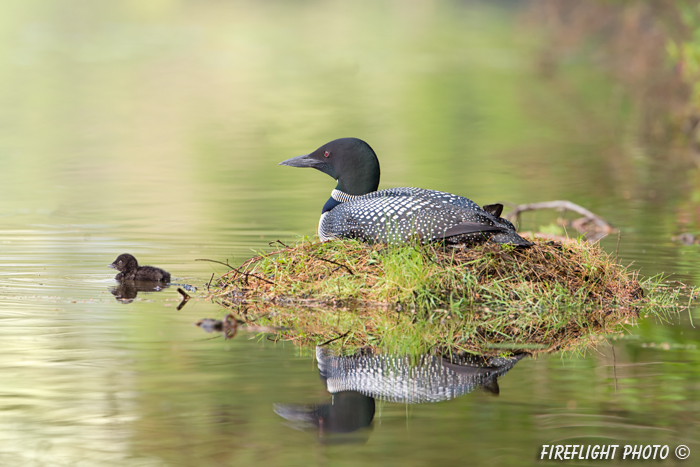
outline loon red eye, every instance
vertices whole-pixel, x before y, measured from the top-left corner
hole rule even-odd
[[[325,151],[324,155],[326,158],[330,156],[330,152],[329,151]]]

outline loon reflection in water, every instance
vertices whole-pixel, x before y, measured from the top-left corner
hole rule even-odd
[[[471,355],[455,356],[451,358],[429,355],[423,355],[415,359],[408,356],[396,356],[362,352],[352,356],[337,356],[324,347],[317,347],[316,354],[320,376],[332,396],[332,403],[313,405],[275,404],[274,409],[277,414],[290,421],[292,427],[303,430],[311,428],[317,430],[320,437],[332,433],[349,433],[371,425],[375,409],[375,399],[402,404],[430,403],[449,400],[469,393],[480,387],[496,396],[499,392],[497,378],[503,376],[520,360],[529,354],[518,354],[511,357],[488,357]],[[346,440],[331,438],[336,441],[347,442]]]

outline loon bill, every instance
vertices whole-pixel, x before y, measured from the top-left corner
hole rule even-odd
[[[327,174],[337,180],[337,184],[323,208],[318,231],[322,241],[338,238],[353,238],[368,243],[401,243],[418,240],[423,243],[442,241],[452,244],[473,244],[489,240],[496,243],[510,243],[520,246],[531,246],[529,242],[518,235],[512,223],[500,217],[503,206],[499,204],[486,205],[482,208],[469,199],[449,193],[412,187],[393,188],[377,191],[380,178],[380,167],[376,154],[366,142],[356,138],[342,138],[327,143],[311,153],[286,160],[278,164],[294,167],[311,167]]]

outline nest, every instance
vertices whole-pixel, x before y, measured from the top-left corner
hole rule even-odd
[[[266,326],[279,330],[275,339],[291,340],[300,345],[332,344],[347,349],[364,347],[379,348],[385,351],[420,352],[424,351],[498,353],[504,348],[527,349],[531,352],[581,348],[597,341],[599,335],[619,331],[624,325],[633,323],[641,311],[660,315],[677,305],[679,291],[660,286],[660,280],[640,283],[636,272],[630,271],[594,244],[574,240],[559,242],[535,240],[533,247],[523,248],[488,243],[470,248],[450,248],[439,245],[369,245],[347,240],[321,243],[302,239],[292,247],[279,243],[279,249],[252,258],[220,277],[210,289],[210,298],[226,307],[248,326]]]
[[[517,307],[549,304],[553,306],[595,304],[603,308],[634,306],[644,295],[635,273],[631,272],[609,257],[598,245],[572,240],[565,243],[536,240],[532,247],[521,248],[489,243],[471,248],[450,248],[433,245],[425,246],[403,246],[369,245],[346,240],[326,243],[302,241],[296,245],[251,258],[221,277],[215,285],[215,296],[232,304],[263,302],[288,305],[322,306],[407,306],[413,309],[476,305]]]

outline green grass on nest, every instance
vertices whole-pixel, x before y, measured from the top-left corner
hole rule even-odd
[[[219,278],[212,286],[210,298],[233,310],[243,322],[285,328],[280,337],[305,345],[329,343],[347,348],[370,347],[399,352],[420,352],[429,350],[482,352],[502,346],[545,350],[576,349],[589,344],[596,334],[620,331],[620,326],[632,322],[641,313],[659,315],[678,309],[680,289],[665,287],[659,277],[640,283],[637,273],[622,266],[596,244],[573,240],[562,243],[538,240],[531,248],[515,248],[509,245],[485,244],[468,249],[445,248],[435,245],[367,245],[353,240],[339,240],[322,243],[303,238],[291,247],[281,244],[278,250],[254,257]]]

